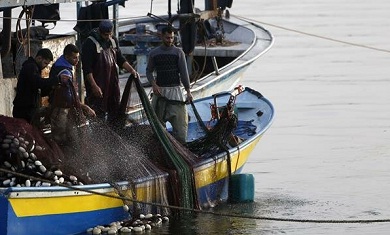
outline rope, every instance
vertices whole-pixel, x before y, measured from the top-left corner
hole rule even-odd
[[[169,140],[164,131],[165,130],[162,126],[156,114],[151,106],[149,99],[139,80],[134,78],[134,76],[130,75],[129,80],[131,77],[134,83],[135,83],[136,87],[150,124],[154,132],[168,155],[170,159],[174,165],[181,183],[180,187],[181,191],[181,200],[180,204],[184,207],[189,208],[194,208],[194,202],[192,198],[197,195],[194,194],[193,181],[192,171],[190,167],[180,155],[176,150],[173,145]]]
[[[154,203],[144,202],[121,196],[110,195],[97,192],[90,190],[84,189],[79,187],[67,185],[27,175],[15,172],[2,168],[0,168],[0,172],[1,171],[26,178],[48,182],[54,185],[60,186],[71,189],[85,192],[102,196],[107,197],[118,199],[126,201],[130,201],[134,203],[141,203],[150,205],[154,206],[163,207],[185,211],[189,211],[197,213],[210,214],[220,216],[242,218],[260,220],[277,221],[288,222],[311,223],[349,223],[347,224],[356,223],[389,223],[390,219],[369,219],[365,220],[361,219],[351,220],[332,220],[310,219],[301,219],[283,218],[273,217],[255,216],[238,214],[218,213],[219,212],[206,211],[176,206],[159,204],[160,203]],[[235,17],[255,22],[261,24],[300,34],[314,37],[326,40],[344,44],[368,49],[388,53],[390,53],[390,50],[379,48],[369,46],[361,44],[344,41],[323,36],[292,29],[277,25],[260,21],[256,21],[245,17],[235,15]],[[96,19],[94,20],[90,19],[88,20],[57,20],[60,21],[99,21],[102,19]],[[118,18],[115,20],[122,20],[136,18],[134,17],[127,17],[123,18]],[[19,19],[21,18],[4,17],[0,17],[0,18]],[[39,21],[41,19],[34,19]]]
[[[274,221],[287,222],[310,223],[319,223],[342,224],[346,224],[369,223],[389,223],[390,219],[371,219],[363,220],[365,219],[345,220],[335,220],[331,219],[327,220],[323,219],[302,219],[284,218],[276,217],[256,216],[240,214],[222,213],[210,211],[206,211],[198,209],[194,209],[176,206],[159,204],[160,203],[155,203],[145,202],[118,195],[114,195],[106,194],[98,192],[91,190],[81,188],[78,186],[74,186],[58,183],[52,181],[31,176],[5,169],[0,167],[0,171],[18,176],[35,180],[39,180],[45,182],[51,183],[53,185],[61,186],[69,189],[76,190],[88,193],[111,198],[118,199],[124,201],[129,201],[135,203],[139,203],[158,207],[162,207],[179,210],[197,213],[200,214],[209,214],[219,216],[241,218],[259,220]]]
[[[245,17],[231,14],[234,16],[240,19],[250,21],[280,29],[300,34],[318,38],[343,44],[349,45],[352,46],[364,48],[377,51],[388,53],[390,53],[390,50],[381,48],[374,47],[362,44],[345,41],[315,34],[309,33],[294,29],[289,28],[274,24],[255,20]],[[94,21],[101,21],[102,19],[75,20],[71,19],[62,19],[57,21],[62,22],[67,22],[65,21],[72,22],[76,21],[80,22],[87,21],[89,22]],[[138,18],[140,17],[123,17],[121,18],[114,18],[113,20],[126,20]],[[0,19],[15,19],[17,20],[18,18],[0,16]],[[46,20],[44,19],[33,19],[38,21],[42,20]]]
[[[17,19],[16,30],[16,36],[18,40],[18,42],[22,45],[20,46],[27,44],[27,52],[26,56],[29,57],[31,52],[30,51],[30,29],[32,20],[33,10],[34,12],[34,7],[27,7],[23,6],[23,10],[20,13],[18,18],[15,19]],[[23,35],[22,29],[21,26],[21,21],[24,14],[26,15],[26,20],[25,18],[26,24],[26,30],[25,34],[27,35]]]
[[[95,21],[100,22],[102,20],[106,20],[102,18],[100,19],[94,18],[96,19],[84,19],[86,20],[80,19],[65,19],[55,20],[58,22],[90,22]],[[124,20],[137,19],[141,17],[122,17],[120,18],[110,18],[114,21],[115,20]],[[8,17],[0,16],[0,19],[6,19],[17,20],[20,18],[12,17]],[[35,18],[32,20],[39,21],[47,21],[47,19]]]
[[[379,48],[351,42],[340,40],[328,37],[310,33],[305,32],[289,28],[273,24],[260,21],[258,21],[244,17],[235,15],[237,18],[249,21],[252,21],[260,24],[267,25],[272,27],[277,28],[288,31],[293,32],[300,34],[318,38],[343,44],[349,45],[352,46],[364,48],[377,51],[388,53],[390,53],[390,50],[386,49]]]

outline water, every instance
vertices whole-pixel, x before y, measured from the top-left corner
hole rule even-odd
[[[274,47],[252,67],[247,72],[243,84],[259,90],[272,101],[276,109],[276,119],[273,125],[256,148],[244,171],[255,174],[256,184],[256,204],[261,206],[256,207],[253,214],[276,217],[306,219],[389,219],[390,170],[389,123],[390,107],[388,53],[343,44],[297,33],[269,26],[276,39]],[[246,3],[246,17],[291,29],[358,44],[390,50],[390,45],[387,41],[390,35],[390,20],[386,13],[390,8],[390,2],[380,1],[370,4],[364,1],[301,1],[260,1],[258,12],[250,11],[250,3]],[[390,230],[390,224],[326,224],[271,222],[257,222],[257,227],[249,234],[383,234]],[[235,6],[238,14],[243,14],[245,10],[238,12],[238,2]]]
[[[257,146],[243,172],[255,175],[255,202],[250,204],[219,206],[216,211],[226,213],[238,213],[247,215],[301,219],[345,220],[350,219],[390,219],[390,149],[389,145],[390,135],[390,78],[389,53],[341,43],[298,33],[288,29],[367,46],[389,50],[390,26],[390,0],[369,1],[357,0],[298,0],[282,1],[248,0],[234,2],[231,14],[241,15],[259,22],[263,22],[276,38],[274,47],[250,67],[241,83],[260,91],[273,102],[277,112],[275,122]],[[384,234],[390,231],[390,223],[350,224],[333,224],[301,223],[229,218],[202,214],[196,217],[173,221],[167,226],[154,230],[153,234],[360,234]],[[121,7],[120,16],[146,15],[150,6],[150,1],[132,1],[127,3],[126,13]],[[164,13],[166,6],[165,0],[154,0],[154,13]],[[71,19],[69,14],[63,14],[62,19]],[[61,25],[54,30],[61,31]]]

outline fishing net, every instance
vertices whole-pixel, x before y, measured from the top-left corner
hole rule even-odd
[[[0,140],[1,144],[0,153],[0,163],[2,171],[0,171],[0,186],[8,187],[13,186],[42,186],[40,185],[49,186],[51,185],[41,180],[54,181],[61,179],[62,183],[68,183],[74,185],[88,183],[88,179],[79,178],[75,180],[72,170],[65,167],[62,161],[65,157],[62,151],[56,143],[49,138],[46,138],[40,130],[32,126],[24,120],[4,116],[0,116]],[[16,174],[19,174],[32,177],[24,177]]]
[[[224,107],[218,107],[218,118],[208,122],[197,116],[198,122],[190,122],[195,126],[200,137],[184,146],[172,136],[166,128],[159,121],[151,106],[149,98],[139,80],[130,77],[123,91],[121,109],[118,116],[114,121],[109,123],[99,119],[90,119],[86,124],[79,123],[71,129],[71,133],[68,140],[59,145],[50,139],[50,135],[45,135],[40,131],[22,120],[5,117],[0,117],[2,146],[0,160],[4,168],[62,183],[73,185],[100,183],[108,183],[113,186],[117,194],[143,203],[132,203],[132,200],[127,200],[123,202],[131,207],[131,213],[153,213],[168,214],[172,212],[179,212],[160,205],[172,205],[190,209],[211,206],[211,198],[218,198],[225,184],[222,180],[208,191],[203,191],[201,196],[195,186],[194,168],[206,158],[212,158],[220,153],[227,152],[228,161],[230,161],[227,149],[233,137],[232,132],[237,127],[237,117],[233,115],[234,101]],[[27,186],[25,180],[3,172],[0,175],[3,185],[7,187],[16,185]],[[210,205],[200,205],[199,196],[210,198]],[[24,140],[24,150],[15,145],[16,141]],[[30,186],[40,186],[39,182],[31,180]],[[20,161],[24,155],[28,155],[22,164]],[[216,168],[212,179],[217,180]],[[196,114],[196,107],[192,103],[192,109]],[[25,165],[32,166],[25,170]],[[36,164],[37,159],[42,162]],[[35,144],[33,148],[31,143]]]
[[[180,143],[171,136],[161,124],[152,108],[148,97],[139,80],[129,78],[129,83],[134,82],[139,96],[142,102],[149,123],[166,154],[165,163],[165,167],[168,169],[171,179],[178,183],[174,184],[171,184],[174,198],[172,198],[173,204],[186,208],[192,209],[193,208],[198,208],[198,204],[196,200],[195,183],[192,169],[188,163],[193,155],[191,152],[180,147]]]
[[[165,154],[161,145],[156,138],[151,127],[144,122],[144,112],[139,109],[139,97],[132,97],[132,99],[126,98],[121,107],[137,109],[139,113],[128,118],[125,114],[125,110],[122,110],[117,117],[109,122],[101,119],[90,119],[86,125],[79,126],[73,130],[72,137],[67,144],[61,146],[65,156],[63,163],[79,175],[88,178],[91,183],[110,183],[115,189],[117,193],[121,196],[146,203],[133,203],[131,201],[124,201],[124,203],[132,206],[132,213],[152,213],[169,214],[169,210],[165,207],[155,207],[151,206],[152,202],[156,204],[168,205],[169,203],[167,196],[167,182],[168,174],[157,165],[152,162],[155,155],[163,157]],[[131,93],[138,94],[127,85],[122,96],[129,97]],[[129,182],[121,185],[120,182]]]
[[[198,119],[199,125],[202,126],[202,130],[205,136],[188,143],[187,146],[192,152],[197,154],[198,157],[205,158],[215,156],[222,152],[227,151],[228,145],[232,140],[234,141],[237,137],[232,134],[237,127],[238,118],[231,109],[231,105],[220,107],[214,107],[214,109],[219,109],[220,114],[212,120],[207,123],[207,126],[199,117]],[[196,113],[196,108],[192,105],[193,108]]]
[[[130,128],[123,129],[121,135],[114,131],[110,126],[103,122],[96,121],[77,130],[77,138],[73,141],[71,145],[61,146],[66,156],[63,161],[66,166],[72,167],[77,174],[89,178],[91,183],[110,183],[116,188],[120,195],[139,201],[152,202],[167,205],[169,200],[166,197],[166,182],[167,174],[152,163],[149,157],[154,154],[164,155],[160,152],[158,143],[153,137],[153,133],[149,126],[145,125],[135,125]],[[134,210],[141,206],[142,213],[155,213],[168,214],[167,208],[154,208],[155,211],[151,211],[152,207],[147,204],[142,204],[134,208]],[[116,183],[125,181],[130,182],[123,187],[118,187]],[[130,202],[125,202],[129,204],[136,206]],[[143,187],[143,191],[138,190]]]

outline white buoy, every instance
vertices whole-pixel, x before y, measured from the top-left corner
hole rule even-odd
[[[129,228],[127,227],[123,227],[120,229],[120,233],[123,234],[128,234],[132,232],[133,231]]]
[[[117,229],[112,228],[108,230],[107,233],[108,234],[110,235],[117,234]]]
[[[140,227],[135,227],[134,226],[133,231],[139,233],[143,231],[144,230]]]
[[[89,228],[85,231],[89,234],[92,234],[94,229],[95,228]]]
[[[70,181],[77,181],[77,177],[72,175],[69,176]]]
[[[42,173],[45,173],[46,171],[46,167],[44,165],[40,165],[39,168]]]
[[[7,168],[11,168],[12,166],[8,161],[4,161],[4,163],[3,163]]]
[[[92,234],[96,235],[100,235],[102,232],[100,228],[94,228],[92,232]]]
[[[41,186],[44,187],[50,187],[51,185],[51,183],[47,182],[42,182]]]
[[[26,152],[25,148],[24,148],[21,146],[17,149],[22,153]]]

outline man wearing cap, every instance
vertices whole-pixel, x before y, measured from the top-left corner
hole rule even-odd
[[[114,120],[118,113],[120,101],[120,97],[119,78],[117,66],[125,69],[129,72],[138,77],[137,73],[131,65],[126,60],[119,48],[118,40],[112,36],[113,26],[112,22],[109,20],[103,20],[99,25],[99,27],[92,30],[89,37],[85,41],[82,46],[82,52],[81,57],[84,76],[86,83],[86,103],[95,111],[97,116],[105,120],[112,121]]]
[[[83,124],[84,115],[91,117],[96,116],[95,112],[88,106],[80,102],[77,92],[76,93],[77,82],[73,75],[74,75],[73,68],[79,63],[79,50],[74,44],[67,44],[63,51],[63,55],[60,56],[53,65],[50,71],[50,78],[58,80],[58,85],[54,88],[50,97],[51,112],[50,116],[52,137],[59,143],[63,143],[68,141],[70,133],[70,131],[74,126]]]

